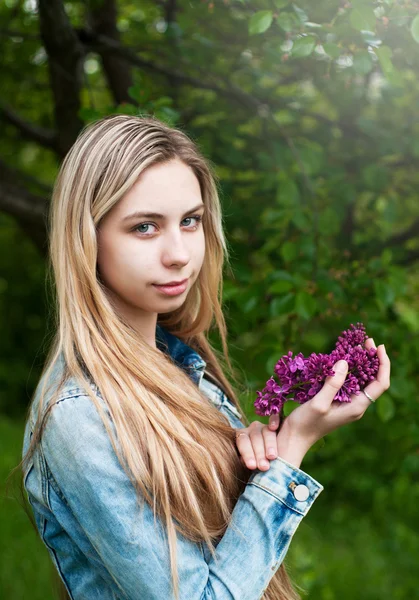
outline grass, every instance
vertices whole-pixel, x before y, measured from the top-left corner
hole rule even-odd
[[[56,600],[54,591],[52,575],[54,569],[47,550],[34,529],[20,504],[12,495],[18,495],[18,473],[13,478],[13,485],[9,485],[8,496],[6,496],[6,480],[11,471],[21,460],[21,450],[23,438],[24,423],[20,421],[13,421],[1,416],[0,421],[0,537],[0,597],[9,600]]]

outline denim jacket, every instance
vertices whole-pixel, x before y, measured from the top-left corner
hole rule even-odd
[[[117,459],[105,428],[89,396],[70,378],[66,382],[50,415],[41,442],[24,474],[24,484],[39,533],[72,600],[172,600],[170,562],[162,524],[157,516],[155,529],[153,511],[146,502],[140,516],[134,487]],[[257,600],[261,598],[271,579],[283,561],[294,533],[324,487],[311,476],[281,458],[270,461],[268,471],[253,471],[233,510],[231,522],[216,546],[217,561],[213,559],[206,544],[190,541],[177,532],[180,600]],[[200,355],[174,335],[157,324],[156,343],[159,348],[169,353],[177,364],[184,369],[209,399],[228,419],[233,428],[245,427],[236,408],[217,385],[205,376],[205,362]],[[23,453],[27,450],[36,418],[39,383],[24,430]]]

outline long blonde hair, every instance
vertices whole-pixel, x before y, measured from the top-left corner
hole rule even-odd
[[[206,210],[203,218],[206,252],[200,274],[181,307],[170,313],[158,315],[158,323],[196,350],[207,363],[206,369],[218,382],[248,424],[233,386],[225,374],[227,370],[238,387],[237,376],[228,356],[226,326],[221,306],[224,261],[228,261],[228,250],[223,230],[217,178],[209,160],[202,156],[191,137],[151,116],[110,115],[86,126],[64,159],[55,182],[49,216],[49,270],[54,294],[54,335],[42,373],[45,383],[41,391],[37,422],[28,451],[20,464],[25,470],[40,440],[50,411],[66,378],[74,377],[98,409],[119,460],[133,483],[139,498],[146,501],[167,527],[173,590],[177,599],[179,590],[176,545],[176,530],[194,542],[207,542],[212,556],[216,559],[214,542],[221,538],[229,524],[233,508],[251,473],[241,462],[236,447],[234,430],[220,411],[211,404],[187,374],[162,353],[154,348],[119,315],[109,300],[97,271],[97,231],[103,218],[131,187],[146,168],[176,158],[192,168],[198,180]],[[283,562],[262,597],[266,600],[301,600],[292,585]],[[63,376],[45,411],[42,407],[48,381],[56,362],[62,354],[65,360]],[[96,393],[90,385],[92,380],[105,401],[116,430],[116,441]],[[212,347],[207,337],[212,325],[218,329],[222,345],[222,353]]]

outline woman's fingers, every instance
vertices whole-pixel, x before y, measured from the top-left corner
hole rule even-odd
[[[377,346],[377,354],[379,361],[379,367],[376,379],[369,383],[364,389],[375,401],[390,387],[390,360],[386,352],[384,345]],[[345,406],[338,406],[340,416],[342,417],[348,414],[357,419],[361,419],[365,412],[371,405],[371,400],[363,393],[351,395],[351,402]],[[373,338],[368,338],[365,343],[366,350],[375,347]],[[341,404],[336,401],[336,405]]]
[[[265,455],[268,459],[272,460],[277,458],[277,430],[272,431],[267,427],[263,427],[262,431],[263,439],[264,439]]]
[[[379,359],[379,367],[376,379],[369,383],[365,388],[368,394],[375,400],[381,396],[390,386],[390,375],[391,365],[390,360],[386,352],[384,344],[377,347],[377,355]],[[369,400],[367,406],[371,404]],[[363,395],[366,400],[367,398]]]
[[[348,370],[348,364],[346,360],[338,360],[333,366],[334,375],[326,377],[324,385],[318,393],[309,401],[312,408],[316,410],[321,415],[326,415],[332,405],[334,397],[339,389],[342,387],[346,378]]]
[[[279,414],[272,414],[274,415],[270,415],[269,420],[268,427],[270,431],[275,431],[278,429],[279,425],[280,417],[279,419]]]
[[[376,347],[373,338],[367,338],[367,339],[364,344],[366,349],[368,350]]]
[[[236,441],[237,447],[241,455],[242,460],[247,468],[251,469],[256,468],[256,461],[255,456],[253,451],[253,447],[249,436],[249,432],[248,428],[236,430]]]
[[[261,422],[257,421],[253,423],[253,428],[250,432],[250,438],[258,468],[261,470],[268,470],[270,465],[268,460],[266,458],[265,440],[265,435],[271,434],[276,441],[276,433],[268,430]],[[264,435],[262,432],[264,428],[267,434]],[[276,446],[276,442],[275,444],[270,444]]]
[[[276,431],[270,431],[268,427],[255,420],[248,428],[237,430],[236,437],[237,446],[244,463],[249,469],[253,469],[257,467],[261,470],[268,470],[270,465],[266,458],[273,459],[277,457],[277,452]]]

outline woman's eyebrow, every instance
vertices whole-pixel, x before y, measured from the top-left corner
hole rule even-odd
[[[123,218],[122,223],[135,218],[152,218],[157,219],[166,220],[166,216],[159,213],[147,212],[143,212],[137,211],[130,214]],[[182,217],[186,216],[193,212],[205,207],[206,206],[202,203],[187,211]]]

